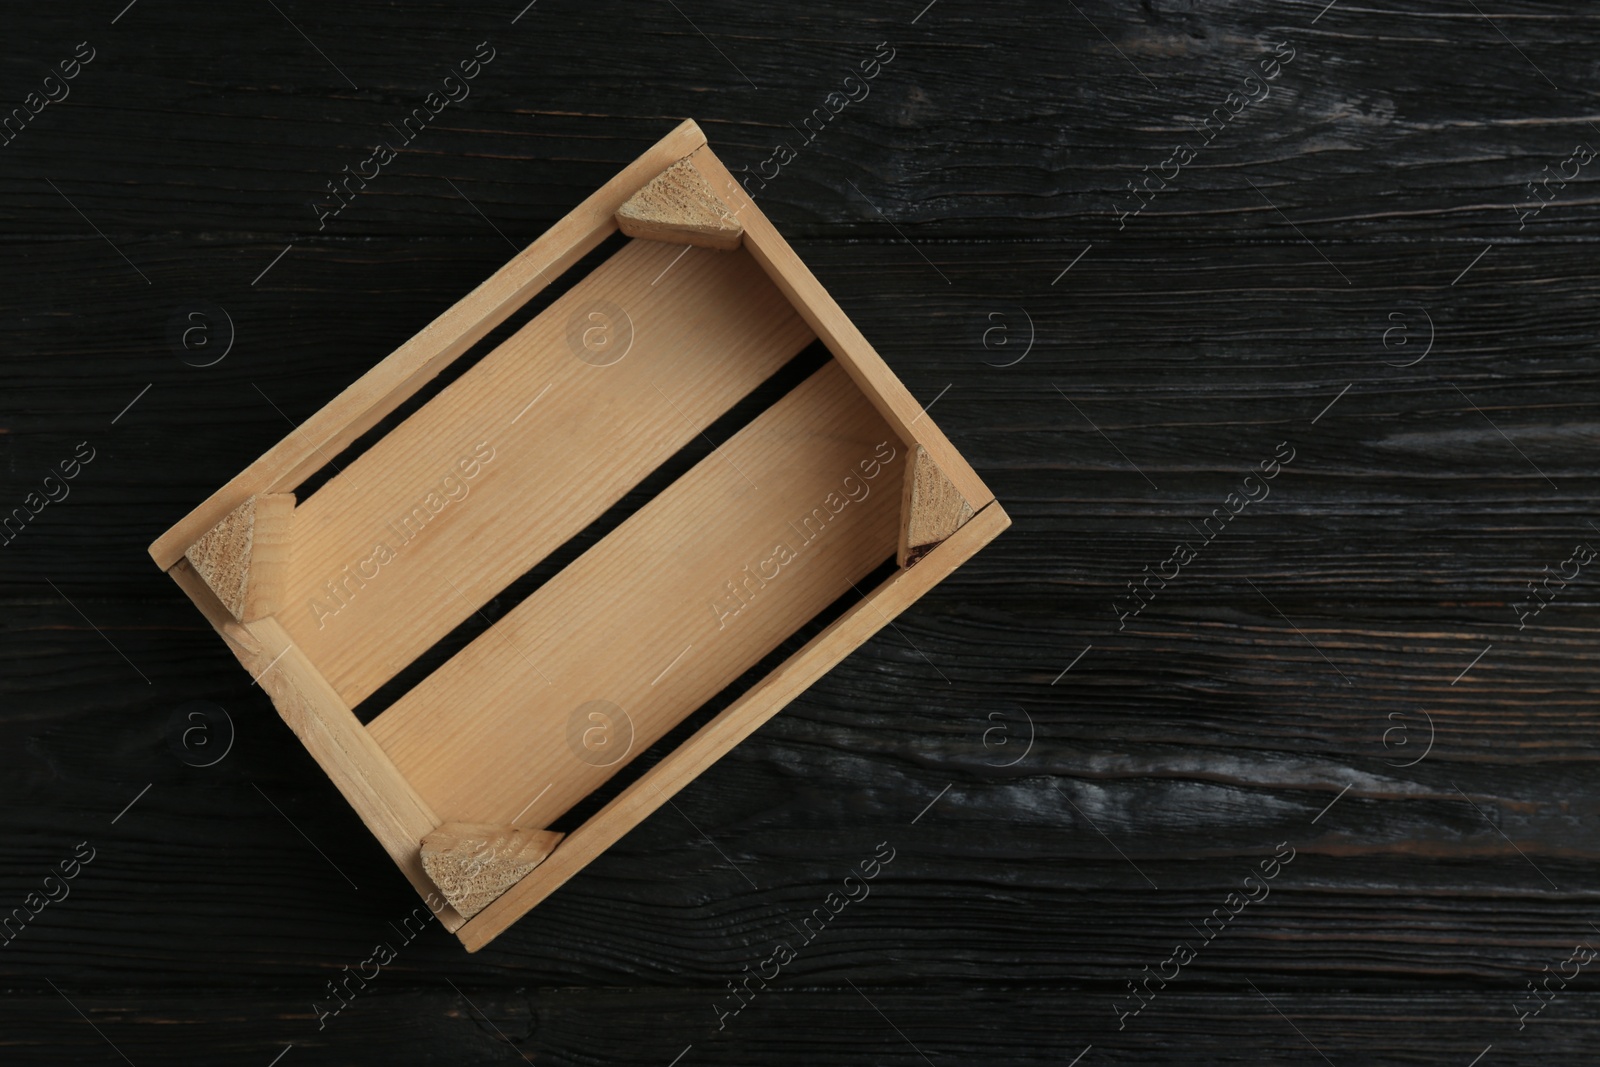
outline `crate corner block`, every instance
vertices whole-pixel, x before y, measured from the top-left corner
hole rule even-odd
[[[546,859],[563,837],[562,833],[518,827],[482,824],[448,823],[437,828],[421,842],[420,859],[424,870],[446,899],[464,918],[471,919]]]
[[[275,613],[280,607],[290,548],[295,499],[292,493],[269,493],[250,496],[192,543],[183,555],[238,623],[251,622]]]
[[[743,237],[743,227],[735,215],[730,213],[707,179],[686,158],[674,164],[633,194],[618,210],[615,217],[620,230],[627,236],[729,251],[739,247]]]

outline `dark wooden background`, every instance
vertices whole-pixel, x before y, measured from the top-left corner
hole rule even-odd
[[[829,0],[780,8],[714,0],[446,4],[97,0],[9,9],[0,57],[0,109],[10,110],[84,40],[96,59],[1,152],[0,510],[10,510],[84,440],[97,457],[0,555],[0,911],[17,907],[84,840],[96,859],[0,953],[0,1060],[7,1064],[692,1064],[1595,1063],[1600,979],[1586,969],[1521,1028],[1529,986],[1600,936],[1595,567],[1519,629],[1527,585],[1600,536],[1595,167],[1587,167],[1519,230],[1528,185],[1600,138],[1596,11],[1528,0],[1010,3]],[[417,903],[413,892],[145,547],[157,534],[532,239],[683,117],[695,117],[730,167],[754,166],[885,40],[896,58],[760,195],[765,210],[1000,497],[1015,527],[492,946],[472,957],[434,926],[321,1031],[312,1005]],[[320,235],[308,203],[485,39],[498,56],[454,104]],[[718,999],[884,840],[897,858],[767,990],[719,1032]],[[1124,630],[1111,604],[1283,442],[1295,461]],[[1281,41],[1294,61],[1121,230],[1127,182],[1160,165]],[[1296,858],[1183,972],[1119,1030],[1128,982],[1156,968],[1285,841]],[[203,306],[212,347],[183,349],[170,323]]]

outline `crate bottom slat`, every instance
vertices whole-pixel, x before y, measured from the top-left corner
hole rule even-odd
[[[813,340],[813,334],[748,254],[681,247],[634,239],[327,482],[295,510],[294,549],[279,619],[352,708],[589,523]]]
[[[897,543],[905,448],[836,362],[831,361],[721,446],[374,720],[368,727],[395,765],[442,820],[542,828],[591,792],[891,556]]]
[[[549,858],[455,932],[468,951],[477,951],[565,883],[779,711],[1009,526],[1011,518],[993,501],[927,555],[919,566],[896,571],[793,655],[654,766],[586,822],[566,836]]]

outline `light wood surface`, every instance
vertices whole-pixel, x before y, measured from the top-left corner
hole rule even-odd
[[[893,555],[897,536],[903,447],[837,363],[831,360],[373,721],[369,729],[408,780],[444,820],[546,826],[691,712],[738,677],[789,634]]]
[[[901,524],[897,561],[902,567],[913,564],[934,545],[943,540],[972,517],[973,507],[954,487],[923,446],[918,444],[907,466],[903,488]]]
[[[168,572],[199,608],[251,676],[270,697],[276,710],[425,900],[435,889],[423,869],[419,854],[420,841],[439,824],[439,820],[405,780],[347,706],[343,704],[278,623],[269,618],[245,625],[234,620],[187,560],[181,560]],[[437,913],[442,924],[453,931],[466,920],[448,906]]]
[[[365,374],[158,538],[148,550],[159,568],[170,569],[190,544],[253,494],[291,491],[419,389],[551,281],[615,231],[614,213],[644,182],[706,142],[703,133],[692,120],[685,120],[495,273]]]
[[[617,211],[616,220],[622,232],[633,237],[726,250],[737,248],[742,240],[742,226],[717,195],[703,175],[687,160],[680,160],[642,188]]]
[[[470,919],[544,860],[563,837],[560,833],[504,825],[448,823],[430,832],[421,842],[420,857],[424,870],[459,914]]]
[[[294,495],[286,494],[258,494],[243,502],[187,549],[184,556],[236,620],[248,622],[276,612],[281,606],[291,549],[291,528],[295,506]]]
[[[709,147],[701,147],[690,156],[693,163],[744,228],[744,246],[868,396],[902,441],[923,445],[957,490],[976,510],[995,498],[864,336],[796,254]]]
[[[1010,519],[997,502],[991,502],[955,533],[929,552],[917,567],[898,570],[749,691],[715,717],[566,838],[548,859],[456,932],[468,951],[477,951],[598,856],[714,763],[1010,525]]]
[[[812,341],[814,335],[744,251],[722,252],[634,240],[306,499],[296,515],[296,548],[280,620],[346,702],[353,707],[538,561],[601,515],[631,488]]]

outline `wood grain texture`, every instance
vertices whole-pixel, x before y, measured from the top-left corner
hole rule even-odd
[[[616,220],[621,231],[631,237],[685,244],[727,251],[738,247],[742,239],[742,226],[691,162],[686,159],[676,163],[643,187],[618,209]]]
[[[351,706],[361,701],[546,555],[594,521],[636,484],[810,342],[811,332],[743,252],[715,255],[654,241],[633,241],[309,496],[297,513],[297,549],[284,595],[283,625]],[[457,818],[469,822],[496,821],[488,816]]]
[[[306,656],[277,621],[270,617],[244,625],[232,620],[186,559],[168,572],[212,624],[251,676],[251,685],[259,685],[271,697],[274,708],[425,900],[434,894],[433,884],[423,871],[418,851],[422,839],[440,822]],[[435,913],[446,928],[458,928],[464,919],[447,906]]]
[[[284,587],[290,563],[295,502],[293,494],[257,494],[240,505],[187,549],[183,556],[237,622],[250,622],[278,612],[283,604]]]
[[[991,503],[963,537],[954,538],[917,573],[899,569],[698,731],[690,740],[675,748],[568,838],[567,848],[554,856],[548,867],[515,886],[458,935],[469,950],[477,950],[633,828],[639,820],[655,810],[825,674],[1007,527],[1010,521],[998,504]]]
[[[967,462],[952,445],[868,341],[715,154],[700,151],[689,158],[712,190],[722,199],[728,212],[740,218],[745,229],[745,247],[794,305],[801,316],[863,390],[902,441],[927,449],[960,493],[979,508],[994,498]]]
[[[544,860],[561,840],[563,834],[505,825],[446,823],[422,838],[420,856],[424,870],[449,903],[463,918],[470,919]]]
[[[103,1030],[114,1025],[134,1063],[164,1050],[174,1025],[223,1054],[244,1057],[278,1050],[297,1037],[292,1055],[334,1059],[345,1046],[404,1045],[409,1062],[431,1065],[504,1063],[519,1059],[575,1067],[606,1057],[641,1055],[665,1063],[687,1050],[678,1033],[699,1036],[685,1059],[723,1066],[784,1060],[801,1031],[818,1057],[860,1056],[891,1067],[925,1067],[928,1062],[990,1063],[999,1044],[1011,1063],[1053,1067],[1085,1052],[1097,1007],[1079,989],[1011,991],[982,985],[925,991],[890,982],[778,993],[719,1032],[708,1005],[718,990],[520,990],[457,980],[456,986],[365,992],[320,1033],[304,1004],[278,993],[263,994],[260,1013],[241,1019],[228,1017],[229,1002],[209,991],[187,997],[157,991],[139,1000],[128,994],[99,994],[63,987]],[[1578,1067],[1592,1063],[1589,1033],[1597,1006],[1592,992],[1568,994],[1566,1019],[1504,1035],[1505,1005],[1482,993],[1416,993],[1403,997],[1336,992],[1319,1001],[1263,985],[1271,1004],[1240,981],[1237,989],[1177,995],[1145,1033],[1128,1035],[1117,1050],[1096,1043],[1093,1051],[1120,1065],[1172,1057],[1176,1045],[1197,1062],[1233,1065],[1312,1062],[1357,1063],[1390,1067],[1429,1062],[1468,1063],[1486,1049],[1467,1032],[1489,1025],[1503,1038],[1486,1057]],[[37,1020],[15,1045],[20,1056],[116,1056],[60,997],[19,999],[18,1009]]]
[[[361,88],[358,92],[269,7],[137,3],[16,10],[1,48],[9,107],[86,37],[100,55],[0,153],[1,266],[0,509],[18,507],[85,440],[97,455],[0,553],[1,909],[16,908],[86,838],[99,856],[1,952],[3,1058],[30,1066],[123,1062],[46,978],[137,1063],[299,1063],[673,1063],[864,1063],[927,1064],[970,1064],[1120,1064],[1323,1063],[1295,1027],[1337,1064],[1472,1064],[1592,1064],[1596,1015],[1592,966],[1520,1033],[1513,1005],[1597,923],[1600,598],[1586,571],[1522,629],[1512,605],[1594,531],[1600,408],[1600,211],[1589,166],[1519,231],[1526,186],[1591,138],[1594,12],[1535,3],[1239,6],[1174,2],[987,5],[822,3],[773,11],[715,0],[677,6],[525,5],[277,5]],[[798,154],[754,193],[762,209],[1004,505],[1016,524],[486,949],[469,956],[443,929],[397,943],[418,896],[194,608],[148,562],[145,545],[506,261],[554,222],[690,114],[735,176],[758,175],[781,139]],[[325,232],[307,205],[484,38],[500,55]],[[885,839],[898,858],[720,1032],[715,1004]],[[1298,857],[1149,1007],[1118,1030],[1127,982],[1160,964],[1284,840]],[[1125,629],[1111,606],[1287,440],[1298,455]],[[1279,78],[1121,230],[1115,210],[1282,40],[1298,50]],[[198,297],[227,309],[238,337],[227,359],[171,344],[168,319]],[[400,958],[321,1031],[311,1003],[387,938]],[[896,55],[813,139],[794,130],[886,39]],[[228,757],[184,751],[193,700],[221,704],[236,730]],[[49,178],[151,281],[147,282],[44,181]]]
[[[896,561],[902,566],[915,562],[933,546],[949,536],[973,516],[973,507],[955,488],[922,446],[918,445],[907,461],[902,494],[900,534]]]
[[[703,136],[693,122],[687,120],[567,214],[552,228],[393,353],[394,359],[375,366],[308,421],[154,543],[150,555],[162,569],[170,568],[181,548],[253,492],[284,492],[294,490],[304,478],[325,464],[469,348],[535,294],[614,231],[616,208],[650,175],[703,142]]]
[[[682,719],[742,675],[799,626],[843,595],[893,553],[903,448],[837,363],[828,363],[547,583],[371,723],[368,730],[442,821],[546,826],[647,749]]]

